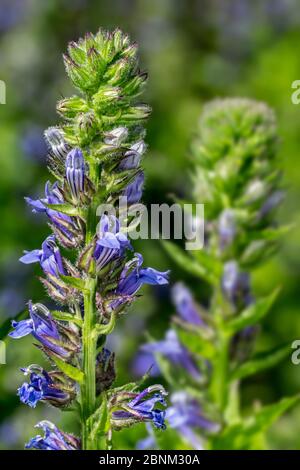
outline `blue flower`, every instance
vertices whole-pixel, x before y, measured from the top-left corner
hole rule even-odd
[[[18,390],[18,395],[22,403],[26,404],[34,409],[38,401],[42,400],[50,403],[55,406],[67,405],[71,400],[70,394],[59,388],[60,383],[55,383],[50,374],[48,374],[45,370],[38,366],[33,365],[21,370],[24,372],[24,376],[30,374],[30,382],[25,382]]]
[[[155,354],[159,354],[163,356],[176,366],[182,367],[184,369],[196,380],[198,380],[201,378],[201,374],[194,360],[188,350],[180,343],[177,335],[175,331],[171,329],[166,334],[165,339],[159,341],[153,342],[146,344],[141,347],[141,352],[152,356],[155,364]]]
[[[217,432],[221,426],[205,417],[197,400],[184,392],[176,392],[171,397],[171,401],[172,405],[167,409],[166,418],[170,426],[178,431],[186,441],[190,443],[194,449],[199,450],[203,449],[201,440],[194,430],[201,430],[205,432]]]
[[[236,308],[242,308],[248,305],[253,302],[253,297],[251,293],[250,282],[250,278],[249,273],[239,271],[238,265],[236,261],[230,261],[225,264],[221,283],[223,291],[226,297],[232,305]]]
[[[20,258],[20,261],[25,264],[29,264],[39,262],[45,274],[49,274],[55,277],[66,274],[64,269],[63,264],[62,258],[58,247],[55,242],[55,238],[52,234],[44,241],[40,250],[34,250],[29,252],[25,252],[25,255]]]
[[[169,271],[163,272],[158,271],[152,268],[141,268],[143,262],[143,258],[141,254],[135,253],[135,258],[126,264],[121,274],[120,280],[117,289],[117,293],[120,294],[130,296],[134,295],[140,288],[143,284],[158,285],[168,284],[168,279]]]
[[[153,422],[154,426],[160,429],[166,429],[164,420],[165,420],[166,411],[158,408],[155,408],[157,403],[158,403],[165,407],[167,404],[164,397],[168,394],[161,385],[154,385],[149,387],[137,394],[128,402],[119,404],[121,409],[113,412],[112,414],[113,424],[119,428],[135,421],[149,421]],[[151,398],[145,398],[154,392],[155,392]]]
[[[116,287],[115,293],[116,299],[111,302],[110,306],[113,310],[125,303],[130,302],[133,298],[133,297],[142,286],[143,284],[158,285],[168,284],[168,279],[169,271],[164,272],[160,272],[152,268],[141,268],[143,262],[143,258],[141,254],[135,252],[135,256],[133,259],[126,263],[121,273],[117,288]]]
[[[206,326],[206,325],[202,318],[199,310],[193,298],[191,293],[187,287],[182,283],[176,283],[172,289],[172,299],[177,311],[180,316],[184,321],[193,325],[202,326]]]
[[[56,325],[48,309],[43,304],[33,304],[30,300],[29,305],[29,309],[30,319],[19,321],[21,322],[12,321],[12,325],[15,330],[9,333],[9,336],[13,338],[18,339],[30,334],[42,344],[46,348],[61,357],[68,357],[70,354],[63,343]]]
[[[120,231],[120,225],[118,219],[114,216],[108,216],[104,214],[101,218],[100,225],[98,233],[98,237],[94,253],[94,257],[96,262],[97,270],[99,271],[108,264],[112,260],[122,256],[126,248],[131,248],[130,243],[127,238],[125,234]]]
[[[125,153],[123,158],[119,166],[120,171],[121,170],[129,170],[138,168],[142,156],[146,149],[146,146],[143,140],[141,140],[132,145],[129,150]]]
[[[62,232],[67,238],[72,243],[77,229],[73,218],[67,215],[60,212],[47,207],[47,204],[64,204],[64,199],[57,182],[51,186],[50,182],[47,182],[45,188],[45,198],[34,200],[28,197],[25,198],[26,202],[32,207],[33,212],[45,213],[49,218],[52,224]]]
[[[80,446],[80,443],[78,439],[70,434],[65,433],[61,431],[52,423],[45,420],[38,423],[35,427],[40,428],[44,431],[44,436],[38,435],[31,439],[24,447],[28,449],[47,450],[79,450]]]
[[[69,186],[71,193],[75,200],[77,200],[80,198],[80,194],[84,192],[85,172],[85,163],[84,158],[82,152],[79,148],[75,148],[70,151],[67,156],[65,165],[66,167],[66,176]]]
[[[236,225],[234,211],[229,209],[225,209],[221,214],[219,220],[219,226],[218,228],[220,240],[220,247],[222,251],[231,245],[236,235]]]
[[[124,192],[123,196],[127,198],[127,203],[131,205],[132,204],[137,204],[140,200],[142,196],[143,191],[144,179],[144,174],[141,170],[136,176],[132,182],[128,185]]]

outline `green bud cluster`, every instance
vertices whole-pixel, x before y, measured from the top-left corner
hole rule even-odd
[[[200,119],[198,135],[193,144],[192,149],[196,170],[193,177],[195,201],[205,203],[205,216],[211,222],[215,222],[214,228],[222,238],[222,230],[232,232],[231,243],[224,243],[223,257],[238,259],[243,266],[249,267],[264,259],[273,252],[281,232],[275,230],[274,213],[283,196],[281,189],[281,173],[276,152],[278,142],[276,121],[273,111],[263,103],[238,98],[232,99],[216,100],[206,106]]]
[[[64,130],[67,140],[73,145],[79,145],[81,148],[88,145],[94,157],[101,159],[105,131],[123,125],[129,127],[136,126],[137,122],[147,118],[150,112],[149,106],[142,104],[137,104],[136,99],[142,92],[147,77],[147,73],[142,73],[137,67],[137,44],[131,44],[128,36],[118,30],[111,33],[100,30],[96,35],[89,34],[77,42],[70,42],[68,49],[68,55],[64,55],[66,70],[73,84],[81,92],[81,97],[75,96],[59,101],[57,107],[58,112],[65,120]],[[133,137],[137,138],[136,132]]]

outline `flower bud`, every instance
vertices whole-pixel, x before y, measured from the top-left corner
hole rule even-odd
[[[57,105],[57,109],[58,113],[64,117],[66,119],[72,119],[77,116],[77,114],[86,112],[88,109],[87,102],[86,104],[85,100],[77,96],[73,96],[73,97],[68,98],[58,101]]]
[[[84,191],[85,175],[85,163],[83,155],[79,148],[75,148],[67,155],[66,162],[66,176],[72,196],[76,202],[79,200],[80,196]]]
[[[101,393],[105,390],[109,389],[113,383],[116,377],[115,364],[115,354],[110,352],[107,348],[103,348],[101,352],[98,355],[96,359],[96,390],[97,394]]]
[[[125,141],[128,136],[128,129],[125,127],[121,126],[113,129],[104,133],[104,140],[105,144],[110,145],[114,147],[118,147]]]

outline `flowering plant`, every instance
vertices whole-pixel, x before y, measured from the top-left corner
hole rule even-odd
[[[242,380],[275,365],[291,353],[291,344],[285,344],[269,351],[255,353],[255,341],[259,332],[259,323],[270,310],[278,294],[278,289],[262,299],[254,295],[251,283],[251,275],[255,268],[275,252],[281,237],[288,227],[280,227],[275,220],[275,212],[283,197],[280,168],[276,153],[277,135],[274,114],[265,104],[245,99],[227,99],[215,101],[207,105],[201,117],[198,135],[191,148],[194,161],[193,184],[193,201],[205,203],[205,237],[204,248],[186,253],[174,243],[165,241],[164,246],[169,254],[181,268],[196,278],[206,281],[209,294],[208,306],[200,306],[189,289],[182,283],[176,284],[171,291],[177,314],[173,319],[171,328],[163,340],[150,342],[141,348],[139,362],[154,360],[168,382],[171,390],[171,405],[167,411],[167,418],[170,424],[191,447],[198,449],[249,449],[265,447],[264,434],[268,427],[282,414],[299,400],[299,395],[286,398],[274,404],[257,407],[247,417],[242,413],[240,402],[240,385]]]
[[[77,42],[71,42],[64,60],[68,76],[80,94],[58,101],[57,110],[62,119],[61,125],[45,130],[45,137],[49,147],[48,166],[56,181],[46,183],[45,196],[37,200],[25,198],[33,211],[47,216],[52,233],[42,244],[41,248],[26,252],[19,261],[26,264],[39,263],[44,275],[40,279],[57,308],[51,309],[39,303],[28,302],[29,319],[13,322],[10,337],[19,338],[31,334],[52,365],[50,372],[37,365],[31,365],[21,370],[29,378],[18,390],[19,400],[33,408],[41,401],[63,409],[77,403],[81,424],[81,438],[64,433],[47,420],[36,425],[44,431],[44,436],[35,436],[25,447],[50,450],[99,449],[105,444],[107,449],[112,447],[112,432],[142,421],[152,422],[157,428],[164,429],[165,403],[166,390],[160,385],[154,385],[138,391],[139,384],[133,383],[112,389],[115,377],[114,354],[105,348],[106,336],[112,332],[118,319],[135,299],[137,293],[143,284],[167,284],[168,273],[142,267],[143,259],[140,253],[134,254],[126,231],[122,230],[120,223],[120,209],[117,204],[119,198],[125,199],[129,207],[141,199],[144,176],[139,163],[145,151],[143,122],[151,112],[147,105],[136,103],[148,76],[137,68],[137,47],[119,30],[109,33],[100,30],[96,35],[88,34]],[[106,206],[115,207],[115,214],[99,211],[100,223],[97,217],[97,209]],[[69,249],[70,257],[65,255]]]

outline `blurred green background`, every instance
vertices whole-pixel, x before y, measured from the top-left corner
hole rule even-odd
[[[140,46],[141,68],[149,71],[149,81],[146,95],[143,99],[151,104],[153,113],[148,123],[147,142],[150,148],[144,163],[146,174],[145,203],[170,202],[170,192],[187,198],[189,191],[189,146],[204,102],[218,96],[245,96],[265,101],[275,109],[279,122],[280,150],[288,194],[280,216],[282,220],[295,223],[295,227],[285,239],[278,255],[255,274],[255,290],[261,294],[268,292],[276,285],[282,285],[281,297],[265,322],[257,348],[261,349],[300,338],[299,289],[300,273],[300,239],[298,202],[300,198],[300,106],[291,104],[292,82],[300,77],[300,4],[296,0],[46,0],[0,0],[0,79],[5,81],[7,89],[6,105],[0,105],[0,284],[0,321],[16,314],[29,299],[48,302],[37,278],[38,271],[18,263],[22,250],[38,248],[49,230],[44,218],[35,216],[25,205],[24,196],[41,194],[48,176],[45,163],[46,149],[43,139],[43,129],[56,124],[55,105],[57,99],[73,93],[66,78],[61,55],[70,40],[75,40],[87,31],[95,32],[100,26],[111,30],[118,26],[130,35]],[[36,362],[41,363],[40,354],[31,345],[31,337],[20,341],[7,341],[7,365],[0,365],[0,449],[23,448],[24,442],[34,435],[33,425],[41,419],[49,418],[66,430],[74,430],[73,414],[65,413],[63,419],[58,412],[42,405],[33,410],[19,403],[15,390],[23,380],[18,368]],[[143,296],[120,322],[119,329],[110,342],[118,357],[118,382],[122,383],[133,378],[132,362],[140,343],[145,340],[144,332],[149,331],[158,338],[162,337],[172,311],[167,289],[145,289]],[[300,369],[287,360],[277,368],[249,380],[243,387],[244,409],[254,401],[267,403],[300,390]],[[269,448],[300,449],[300,411],[299,406],[273,426],[268,436]],[[205,294],[205,286],[184,274],[166,257],[157,240],[136,243],[136,248],[144,254],[146,264],[165,270],[172,268],[172,282],[183,278],[196,292],[199,299]],[[120,433],[118,448],[133,447],[136,439],[145,435],[144,426],[138,426],[132,430]]]

